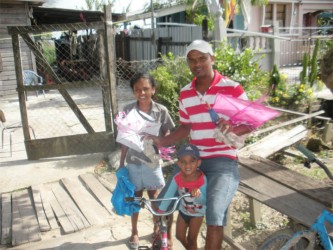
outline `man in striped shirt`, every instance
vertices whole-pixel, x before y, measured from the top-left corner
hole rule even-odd
[[[223,228],[226,224],[226,216],[228,207],[237,190],[239,182],[239,177],[237,157],[237,152],[236,148],[216,139],[216,127],[220,128],[223,132],[226,128],[231,132],[237,135],[242,135],[250,132],[251,128],[244,125],[232,127],[228,121],[229,117],[223,116],[217,121],[217,124],[213,122],[208,110],[214,103],[217,92],[236,98],[247,99],[247,96],[240,84],[218,73],[213,67],[215,60],[213,49],[207,41],[199,40],[195,40],[186,48],[186,58],[189,67],[194,76],[192,82],[182,88],[180,92],[179,101],[179,108],[180,126],[173,132],[167,136],[162,138],[152,138],[157,146],[162,146],[171,145],[190,136],[189,142],[195,145],[199,148],[202,161],[200,168],[205,174],[208,180],[207,193],[207,201],[206,220],[207,228],[206,243],[205,250],[216,250],[221,249],[223,238]]]

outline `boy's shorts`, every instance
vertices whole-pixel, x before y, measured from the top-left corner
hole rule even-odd
[[[161,189],[165,184],[165,183],[161,166],[159,166],[155,168],[154,169],[148,166],[143,164],[139,165],[133,164],[129,164],[125,167],[128,169],[131,182],[133,183],[135,187],[135,191],[140,191],[144,189],[149,190],[154,190]]]

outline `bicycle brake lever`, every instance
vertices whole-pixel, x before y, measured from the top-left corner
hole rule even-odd
[[[311,167],[311,162],[309,161],[305,161],[304,163],[304,167],[308,168],[309,170]]]

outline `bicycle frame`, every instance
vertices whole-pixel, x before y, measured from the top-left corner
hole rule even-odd
[[[300,231],[295,233],[284,245],[281,250],[288,250],[291,245],[292,245],[291,242],[298,238],[302,238],[302,236],[310,233],[314,233],[318,235],[319,237],[320,243],[324,248],[326,250],[333,250],[332,242],[329,235],[328,234],[325,226],[325,222],[328,222],[333,225],[333,214],[326,210],[323,210],[319,217],[316,220],[311,226],[309,230]]]
[[[139,206],[142,208],[147,208],[149,212],[153,215],[161,217],[160,220],[160,235],[161,243],[160,250],[168,250],[168,241],[167,243],[168,235],[167,229],[168,225],[168,222],[166,216],[170,215],[177,209],[178,203],[179,203],[181,199],[191,196],[192,195],[188,193],[178,197],[169,198],[147,199],[143,197],[126,197],[124,198],[125,202],[138,202],[133,204]],[[164,201],[162,200],[174,200],[175,202],[170,210],[163,212],[158,212],[153,209],[150,204],[150,202],[160,201]],[[156,236],[153,242],[152,248],[154,249],[154,244],[155,246],[157,239],[160,237]],[[145,248],[140,248],[139,246],[139,249],[147,249]]]
[[[311,230],[313,230],[317,232],[320,238],[321,243],[325,250],[333,250],[332,241],[331,241],[329,236],[325,227],[325,223],[326,221],[333,225],[333,214],[326,210],[323,210],[323,211],[320,216],[316,219],[315,223],[311,226]]]
[[[160,240],[161,246],[160,244],[160,249],[163,250],[168,250],[168,234],[167,230],[168,226],[168,218],[165,216],[161,216],[159,225],[160,223],[159,235],[156,235],[152,245],[153,249],[156,244],[158,247],[158,240]]]

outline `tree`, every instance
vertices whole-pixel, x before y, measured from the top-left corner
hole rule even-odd
[[[87,4],[87,9],[90,10],[96,10],[103,11],[103,6],[106,5],[111,5],[111,7],[114,3],[114,1],[112,0],[106,0],[108,1],[100,0],[85,0],[86,6]]]

